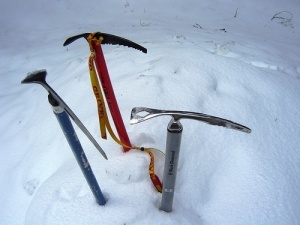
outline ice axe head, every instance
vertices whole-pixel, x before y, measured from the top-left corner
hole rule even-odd
[[[38,70],[27,74],[27,77],[21,82],[22,84],[33,83],[44,84],[46,83],[46,79],[47,71],[43,69],[44,70]]]
[[[251,133],[251,129],[247,127],[229,120],[200,113],[183,111],[167,110],[163,110],[153,109],[142,107],[136,107],[132,109],[130,123],[133,124],[139,123],[152,118],[160,116],[167,115],[172,117],[171,123],[169,124],[174,124],[178,122],[182,119],[190,119],[195,120],[206,123],[210,125],[213,125],[220,126],[240,131],[247,133]]]
[[[134,48],[143,52],[143,53],[147,53],[147,49],[136,43],[124,38],[110,34],[98,32],[96,32],[93,37],[97,39],[98,40],[102,39],[101,44],[102,44],[121,45]],[[64,42],[63,46],[66,46],[70,44],[80,38],[86,38],[84,39],[88,40],[88,38],[91,33],[83,33],[69,38]]]

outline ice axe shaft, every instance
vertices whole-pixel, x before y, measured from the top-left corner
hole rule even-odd
[[[55,99],[52,94],[49,94],[48,97],[49,102],[57,119],[66,138],[70,146],[78,164],[97,202],[100,205],[105,205],[106,201],[104,196],[94,174],[90,165],[83,149],[75,131],[70,120],[68,115],[64,109],[59,104]]]
[[[172,119],[168,125],[167,130],[166,151],[164,168],[163,179],[163,184],[162,197],[160,209],[166,212],[171,212],[173,203],[175,184],[176,180],[179,157],[181,141],[182,134],[183,128],[180,122]]]
[[[115,95],[113,87],[110,78],[107,68],[103,53],[101,46],[101,45],[96,46],[96,44],[92,43],[95,50],[96,56],[95,64],[101,83],[103,90],[107,103],[109,109],[118,134],[121,142],[128,146],[132,146],[128,136],[119,108]],[[123,150],[126,152],[130,150],[130,149],[124,147]]]

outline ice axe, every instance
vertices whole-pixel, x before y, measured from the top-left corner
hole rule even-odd
[[[106,154],[86,128],[75,114],[69,107],[53,89],[47,84],[46,79],[47,74],[46,70],[39,70],[28,74],[26,78],[20,83],[24,84],[35,83],[40,84],[49,92],[48,100],[58,121],[69,144],[80,168],[96,200],[99,205],[105,205],[106,201],[95,177],[92,170],[84,151],[82,147],[75,131],[69,118],[70,116],[72,119],[95,146],[105,159],[107,158]]]
[[[162,116],[167,115],[172,117],[167,127],[167,131],[166,150],[164,170],[163,181],[162,199],[160,209],[167,212],[171,212],[172,210],[173,201],[177,171],[181,140],[183,128],[182,124],[180,122],[181,119],[190,119],[195,120],[206,123],[211,125],[215,125],[237,130],[247,133],[251,133],[251,129],[247,127],[229,120],[224,119],[200,113],[181,111],[161,110],[142,107],[137,107],[132,109],[130,123],[135,124],[158,116]]]
[[[85,33],[74,36],[69,38],[64,42],[63,46],[66,46],[77,40],[77,39],[84,38],[89,42],[91,53],[94,54],[94,61],[103,91],[113,120],[118,134],[121,142],[128,146],[132,146],[125,128],[120,112],[114,92],[113,88],[107,68],[101,45],[104,44],[121,45],[129,47],[134,48],[143,52],[143,53],[147,53],[147,49],[131,41],[121,37],[110,34],[98,32],[93,33]],[[130,150],[129,148],[123,147],[125,152]],[[93,88],[94,92],[95,92],[94,84],[92,83]],[[89,69],[91,66],[89,63]],[[97,99],[97,93],[95,95]],[[100,113],[99,116],[100,119]]]

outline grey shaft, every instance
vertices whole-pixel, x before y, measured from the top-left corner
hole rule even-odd
[[[162,199],[160,209],[166,212],[171,212],[172,210],[173,200],[174,196],[175,186],[177,171],[178,162],[179,158],[180,148],[182,132],[183,129],[179,121],[172,119],[168,126],[167,138],[166,145],[166,151],[164,171],[163,180],[163,184]]]

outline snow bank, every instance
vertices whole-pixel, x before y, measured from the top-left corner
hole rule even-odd
[[[297,1],[268,1],[258,2],[217,0],[213,1],[129,1],[56,1],[51,4],[32,0],[28,3],[4,0],[0,2],[1,36],[0,69],[1,133],[0,208],[0,224],[209,224],[299,224],[299,214],[299,152],[299,81],[300,75],[299,52],[299,31],[300,21],[297,15],[300,6]],[[184,128],[173,208],[172,214],[159,211],[161,196],[152,185],[147,173],[149,162],[148,155],[133,150],[125,154],[110,138],[106,141],[100,139],[95,101],[91,89],[87,67],[88,47],[84,40],[80,40],[67,47],[61,47],[64,40],[70,36],[91,31],[101,31],[121,36],[137,42],[148,49],[148,54],[120,46],[102,46],[126,128],[133,144],[158,148],[164,151],[168,118],[158,118],[136,125],[129,125],[130,110],[136,106],[200,112],[232,120],[250,127],[252,131],[251,135],[192,121],[182,121]],[[105,161],[79,129],[75,128],[98,181],[108,201],[103,207],[97,205],[48,104],[46,91],[39,85],[20,85],[21,80],[31,71],[44,68],[48,71],[47,81],[62,97],[87,127],[108,155],[109,160]],[[280,11],[287,11],[294,16],[290,21],[271,18]],[[162,176],[163,158],[157,154],[156,160],[158,175]]]

